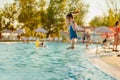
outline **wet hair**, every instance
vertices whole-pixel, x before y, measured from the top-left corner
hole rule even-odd
[[[44,45],[42,41],[41,45]]]
[[[110,36],[106,35],[106,39],[107,38]]]
[[[118,20],[115,24],[115,26],[119,25],[119,21]]]
[[[68,19],[72,18],[73,20],[73,14],[76,14],[80,12],[78,11],[74,12],[71,12],[66,15],[66,16]]]

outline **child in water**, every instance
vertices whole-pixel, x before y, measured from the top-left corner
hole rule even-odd
[[[69,32],[70,36],[71,46],[66,49],[74,49],[77,41],[77,33],[78,29],[77,31],[77,25],[74,21],[73,15],[71,14],[75,14],[80,13],[78,11],[76,12],[72,12],[66,15],[66,23],[68,28],[69,26]]]
[[[40,47],[47,47],[44,43],[44,41],[43,40],[40,44],[39,43]]]
[[[44,42],[43,40],[40,44],[38,38],[36,41],[36,47],[47,47],[44,43]]]

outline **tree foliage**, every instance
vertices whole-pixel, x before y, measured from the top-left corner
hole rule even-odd
[[[106,0],[106,2],[108,9],[108,14],[106,15],[101,16],[103,17],[96,17],[90,21],[92,22],[88,23],[92,26],[108,26],[109,27],[114,26],[116,21],[120,21],[120,8],[118,3],[120,3],[120,1],[118,0]]]
[[[18,19],[19,11],[19,10],[15,3],[11,3],[13,4],[6,4],[3,9],[1,9],[0,17],[1,23],[1,29],[4,28],[10,29],[13,30],[17,27],[15,26],[14,25],[14,21]]]
[[[20,8],[20,10],[19,21],[25,24],[25,25],[23,26],[28,27],[32,30],[38,25],[39,22],[40,24],[39,18],[38,20],[39,15],[37,14],[36,3],[37,5],[36,0],[16,0],[16,1],[18,4]]]
[[[82,0],[67,0],[67,12],[79,11],[79,14],[75,15],[75,21],[78,23],[76,24],[83,25],[85,21],[84,20],[85,17],[87,12],[88,12],[88,9],[89,5],[85,4],[86,3]]]
[[[48,38],[50,34],[55,34],[53,35],[59,36],[59,32],[60,30],[64,30],[66,29],[65,24],[65,18],[66,14],[67,14],[72,11],[76,11],[77,10],[81,12],[79,14],[74,16],[75,17],[75,21],[80,25],[82,25],[84,22],[84,18],[87,12],[88,6],[85,4],[84,4],[83,0],[14,0],[16,4],[15,3],[16,8],[14,9],[12,8],[11,10],[11,6],[7,6],[7,9],[6,7],[2,10],[2,14],[0,14],[0,19],[3,15],[4,12],[6,14],[4,14],[10,21],[10,18],[14,19],[15,18],[14,14],[18,16],[16,18],[19,22],[24,23],[24,26],[22,28],[26,29],[28,37],[29,36],[34,35],[35,33],[35,29],[39,27],[43,27],[44,28],[48,31],[47,36]],[[8,28],[8,24],[9,26],[10,28],[10,25],[8,23],[6,26],[6,28]],[[8,9],[8,8],[10,8],[9,12]]]
[[[45,29],[49,30],[48,31],[47,38],[49,35],[50,34],[58,34],[60,29],[63,29],[65,24],[65,18],[64,20],[65,13],[64,15],[65,7],[64,8],[65,4],[64,6],[66,0],[50,0],[48,8],[44,11],[41,12],[41,22]]]

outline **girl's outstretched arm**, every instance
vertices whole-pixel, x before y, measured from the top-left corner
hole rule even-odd
[[[77,25],[74,21],[72,24],[72,27],[75,32],[76,30],[77,32]]]
[[[72,25],[74,30],[74,31],[79,32],[85,32],[85,30],[78,30],[77,28],[78,26],[74,21]]]

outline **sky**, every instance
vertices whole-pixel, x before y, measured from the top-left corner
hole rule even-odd
[[[14,2],[14,0],[0,0],[0,8],[3,8],[5,4],[9,2],[10,3]]]
[[[107,14],[108,9],[106,3],[106,1],[104,0],[84,0],[89,6],[88,13],[85,20],[86,20],[86,25],[88,25],[88,22],[96,16],[101,16],[105,14]]]
[[[84,0],[86,4],[90,5],[89,6],[89,10],[88,8],[89,11],[85,18],[86,23],[84,24],[88,25],[89,21],[95,17],[96,16],[102,16],[104,12],[105,13],[107,10],[107,6],[106,8],[105,0]],[[0,8],[3,8],[6,3],[11,3],[15,1],[13,0],[0,0]]]

